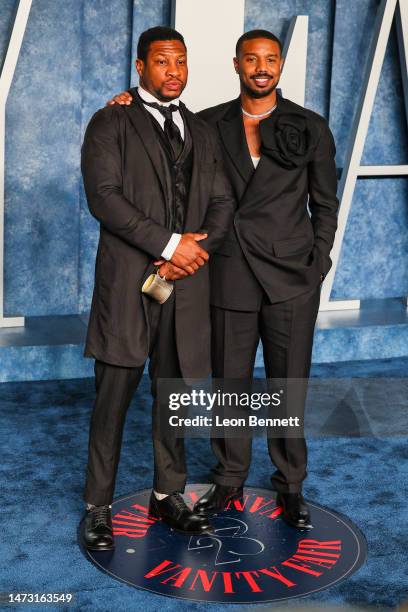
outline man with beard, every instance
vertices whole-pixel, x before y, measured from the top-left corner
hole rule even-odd
[[[82,152],[82,167],[85,189],[90,211],[101,224],[95,272],[95,284],[84,355],[95,358],[96,398],[91,420],[87,474],[84,496],[87,506],[84,527],[84,545],[91,550],[110,550],[114,545],[110,506],[113,496],[126,412],[142,376],[146,359],[150,355],[150,373],[154,398],[153,415],[154,480],[150,511],[176,530],[189,534],[200,534],[212,529],[208,519],[189,509],[181,496],[187,481],[183,439],[168,435],[168,429],[160,425],[160,411],[167,408],[157,399],[157,381],[161,378],[205,378],[210,372],[210,318],[208,257],[221,243],[231,223],[234,209],[234,198],[224,170],[216,133],[178,101],[187,81],[187,53],[183,37],[173,29],[158,27],[143,32],[138,43],[136,66],[141,85],[133,91],[134,101],[129,107],[106,107],[95,114],[87,127]],[[173,292],[163,304],[142,294],[141,289],[160,258],[167,260],[160,265],[160,275],[174,282]]]
[[[227,172],[239,203],[230,233],[211,259],[212,348],[213,376],[225,379],[251,379],[253,373],[257,344],[262,340],[266,378],[308,380],[310,369],[314,327],[320,302],[320,285],[331,266],[330,254],[337,225],[337,184],[334,141],[326,119],[282,97],[276,90],[283,64],[280,40],[267,30],[253,30],[242,35],[237,43],[234,65],[240,80],[240,98],[202,111],[199,116],[217,129],[222,141]],[[271,478],[274,489],[278,492],[277,501],[283,508],[283,517],[290,525],[300,528],[310,528],[310,514],[302,494],[302,484],[306,476],[307,446],[301,433],[298,437],[268,437],[269,455],[276,469]],[[213,469],[214,484],[195,506],[195,510],[204,514],[219,511],[231,500],[241,497],[251,458],[251,438],[230,439],[212,438],[212,447],[219,464]],[[302,391],[296,406],[287,407],[303,420],[304,395]],[[130,99],[126,92],[113,99],[125,105]]]

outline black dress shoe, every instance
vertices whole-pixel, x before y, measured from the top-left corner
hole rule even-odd
[[[310,529],[313,527],[310,523],[310,515],[308,507],[301,493],[278,493],[276,500],[277,505],[282,506],[283,510],[282,518],[290,525],[297,528]]]
[[[85,547],[89,550],[112,550],[114,547],[114,541],[111,514],[111,510],[107,504],[102,506],[96,506],[92,509],[86,511],[84,530],[83,534]]]
[[[194,507],[194,511],[200,514],[206,514],[216,512],[224,509],[229,501],[241,498],[243,494],[243,487],[234,487],[217,484],[213,484],[209,490],[197,501]]]
[[[190,535],[199,535],[205,533],[210,533],[214,531],[213,527],[206,518],[198,515],[188,508],[184,501],[183,497],[178,493],[171,494],[161,500],[157,499],[152,491],[150,502],[150,513],[159,518],[164,522],[177,531]]]

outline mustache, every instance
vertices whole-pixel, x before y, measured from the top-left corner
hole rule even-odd
[[[269,73],[258,73],[250,77],[252,79],[262,78],[266,78],[273,79],[273,76],[268,74]]]

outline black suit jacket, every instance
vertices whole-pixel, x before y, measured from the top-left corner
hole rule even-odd
[[[211,260],[212,303],[220,307],[239,310],[258,310],[265,291],[271,303],[284,301],[306,292],[320,283],[320,275],[328,272],[331,266],[330,254],[337,225],[338,201],[336,197],[337,182],[334,141],[326,120],[321,116],[278,95],[277,108],[268,118],[261,121],[262,156],[255,172],[246,141],[242,117],[240,98],[202,111],[198,115],[218,130],[222,142],[227,172],[239,203],[230,234]]]
[[[87,128],[82,149],[82,170],[86,194],[90,211],[100,223],[100,235],[95,268],[95,283],[84,355],[112,364],[131,367],[142,365],[149,354],[149,309],[159,306],[140,292],[143,282],[154,269],[152,262],[159,258],[173,232],[166,227],[166,200],[169,187],[155,132],[149,115],[136,95],[130,107],[117,105],[99,110],[92,118]],[[223,160],[216,133],[181,104],[181,111],[191,133],[193,149],[193,168],[185,220],[185,232],[194,232],[204,227],[209,235],[204,245],[210,254],[219,246],[232,222],[234,200],[229,182],[223,170]],[[175,282],[175,319],[177,348],[183,377],[199,378],[210,373],[209,270],[207,264],[193,275]]]

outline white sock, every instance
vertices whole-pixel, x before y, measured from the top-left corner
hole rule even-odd
[[[96,506],[92,504],[87,503],[86,510],[93,510]],[[111,508],[111,505],[109,505],[109,508]]]
[[[159,500],[161,500],[169,496],[166,494],[160,493],[153,490],[154,496]]]

